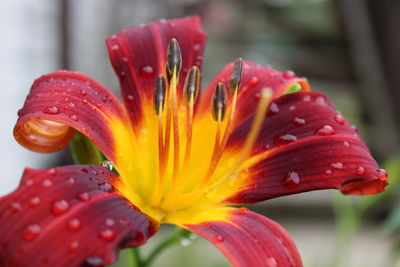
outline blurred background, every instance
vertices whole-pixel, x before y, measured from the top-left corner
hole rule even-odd
[[[359,126],[360,133],[379,162],[388,169],[390,186],[386,193],[378,197],[361,198],[345,197],[330,191],[313,192],[264,202],[251,208],[281,223],[293,237],[307,266],[400,266],[400,212],[398,182],[400,163],[398,155],[400,136],[400,45],[400,1],[395,0],[169,0],[0,0],[0,79],[1,83],[0,112],[0,150],[3,154],[0,181],[0,196],[10,192],[16,187],[25,166],[41,168],[71,163],[68,150],[49,155],[36,154],[25,150],[13,140],[12,131],[17,115],[33,80],[42,74],[61,69],[82,71],[118,93],[118,84],[108,61],[104,39],[119,29],[161,18],[168,18],[199,14],[202,18],[204,28],[209,35],[204,58],[203,73],[205,84],[227,63],[239,57],[282,70],[292,69],[297,75],[307,77],[313,89],[327,94],[350,122]],[[180,243],[165,251],[153,266],[229,266],[222,255],[204,240],[182,239]],[[156,244],[160,236],[151,240],[146,251]],[[118,266],[124,266],[124,255]],[[170,230],[167,225],[162,232]]]

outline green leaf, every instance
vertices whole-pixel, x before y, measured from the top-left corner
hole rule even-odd
[[[73,159],[76,164],[86,164],[99,165],[103,161],[103,157],[97,146],[92,143],[89,139],[80,132],[76,131],[72,140],[69,145]]]

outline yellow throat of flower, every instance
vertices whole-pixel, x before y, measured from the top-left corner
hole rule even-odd
[[[160,222],[179,224],[209,220],[213,215],[211,210],[222,205],[222,201],[237,192],[245,185],[249,175],[246,167],[255,159],[249,159],[250,152],[259,133],[272,93],[270,89],[263,90],[250,130],[243,144],[238,148],[227,149],[226,145],[232,129],[243,63],[241,58],[235,61],[229,88],[231,99],[229,107],[227,103],[227,93],[224,83],[217,83],[209,112],[195,112],[194,108],[200,88],[200,70],[195,66],[190,69],[185,79],[182,102],[178,98],[177,87],[179,74],[181,67],[181,56],[179,46],[176,40],[172,39],[168,47],[166,71],[167,82],[162,74],[156,80],[153,103],[145,103],[143,108],[144,116],[141,129],[133,134],[123,130],[127,126],[115,123],[114,130],[117,134],[117,158],[116,167],[121,177],[120,191],[144,212]]]

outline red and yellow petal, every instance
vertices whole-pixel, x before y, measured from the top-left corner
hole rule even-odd
[[[107,39],[107,43],[110,59],[113,67],[120,80],[121,90],[122,96],[131,118],[135,125],[140,124],[145,112],[147,108],[153,113],[152,101],[155,82],[158,75],[165,75],[166,54],[168,45],[171,39],[175,38],[180,45],[182,57],[182,67],[179,80],[178,89],[179,96],[182,96],[182,87],[188,70],[193,66],[197,66],[201,69],[202,61],[202,57],[206,35],[203,31],[200,24],[200,19],[198,16],[186,17],[186,18],[166,20],[162,19],[148,24],[122,30],[116,34],[111,36]]]
[[[371,155],[367,147],[356,134],[355,128],[346,121],[336,110],[332,103],[321,93],[303,92],[285,95],[273,101],[274,110],[269,110],[260,134],[253,149],[251,157],[244,163],[244,167],[241,173],[243,182],[237,193],[228,198],[228,202],[239,203],[251,203],[284,195],[320,189],[340,189],[343,193],[360,195],[380,193],[387,184],[387,174],[381,170]],[[229,140],[228,145],[229,149],[235,150],[240,149],[251,124],[250,119],[236,128]]]
[[[156,231],[158,226],[150,219],[131,204],[115,190],[112,184],[117,183],[117,177],[109,171],[99,166],[77,165],[45,170],[26,169],[19,187],[16,191],[0,199],[0,265],[17,267],[28,266],[57,266],[61,267],[80,266],[84,264],[97,263],[102,266],[111,264],[116,261],[118,250],[127,247],[134,247],[143,244]]]
[[[259,100],[261,95],[261,89],[268,88],[273,91],[273,98],[276,98],[283,94],[290,86],[297,83],[301,85],[301,91],[310,91],[310,87],[306,79],[297,77],[292,71],[281,72],[270,67],[264,67],[249,61],[244,61],[237,101],[237,111],[235,114],[234,125],[238,125],[248,118],[254,115]],[[232,73],[233,63],[230,63],[223,68],[215,77],[206,89],[202,97],[200,108],[203,112],[208,112],[211,108],[211,99],[218,82],[221,82],[225,84],[226,88],[229,88],[229,80]]]
[[[202,222],[194,224],[184,224],[183,227],[203,237],[214,244],[227,258],[233,266],[240,267],[252,266],[253,267],[262,267],[267,266],[271,267],[284,266],[301,267],[302,263],[300,256],[294,243],[287,232],[277,223],[265,217],[253,212],[249,211],[245,208],[234,209],[230,208],[226,208],[221,214],[220,218],[216,217],[215,220]]]
[[[122,106],[112,92],[99,83],[81,73],[65,71],[59,71],[42,76],[33,83],[22,109],[18,113],[19,117],[14,129],[14,136],[20,144],[33,151],[46,153],[60,150],[68,144],[74,132],[73,128],[83,133],[91,139],[109,159],[115,160],[115,144],[116,135],[130,130],[129,120]]]

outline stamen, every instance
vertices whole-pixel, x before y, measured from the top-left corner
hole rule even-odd
[[[213,153],[210,165],[208,170],[203,179],[196,188],[204,186],[210,180],[213,173],[217,166],[219,159],[220,138],[221,128],[221,124],[225,116],[226,111],[227,97],[225,85],[222,83],[218,83],[213,95],[212,102],[212,114],[213,118],[217,123],[216,136],[215,140]]]
[[[238,90],[240,86],[242,70],[243,68],[243,58],[239,58],[235,60],[232,73],[230,79],[230,93],[232,94],[232,98],[229,117],[226,126],[224,134],[221,142],[219,146],[215,146],[212,159],[208,170],[203,180],[199,185],[200,187],[205,185],[209,181],[217,166],[221,158],[223,153],[229,137],[231,133],[231,125],[234,117],[236,106]],[[213,110],[213,117],[216,121],[215,113]],[[222,116],[222,120],[225,118]],[[219,128],[219,126],[216,127]]]
[[[182,64],[181,51],[179,45],[179,44],[175,38],[172,38],[169,43],[167,50],[167,57],[166,72],[169,84],[170,82],[171,84],[171,79],[173,75],[173,72],[176,71],[176,74],[179,75],[181,68]]]
[[[231,170],[226,177],[217,181],[217,182],[207,188],[206,187],[206,192],[209,192],[213,189],[217,187],[228,180],[240,170],[242,165],[250,155],[251,151],[258,136],[261,130],[264,121],[265,115],[267,109],[273,94],[272,90],[268,88],[264,88],[261,93],[261,98],[259,103],[257,107],[256,113],[254,118],[248,135],[246,139],[243,147],[240,153],[240,157],[232,166]]]
[[[190,157],[191,150],[192,134],[193,122],[194,104],[196,101],[200,88],[200,71],[198,67],[194,65],[189,71],[186,77],[183,92],[184,97],[189,107],[188,113],[187,132],[187,138],[185,154],[185,161],[184,159],[185,166],[188,166]]]

